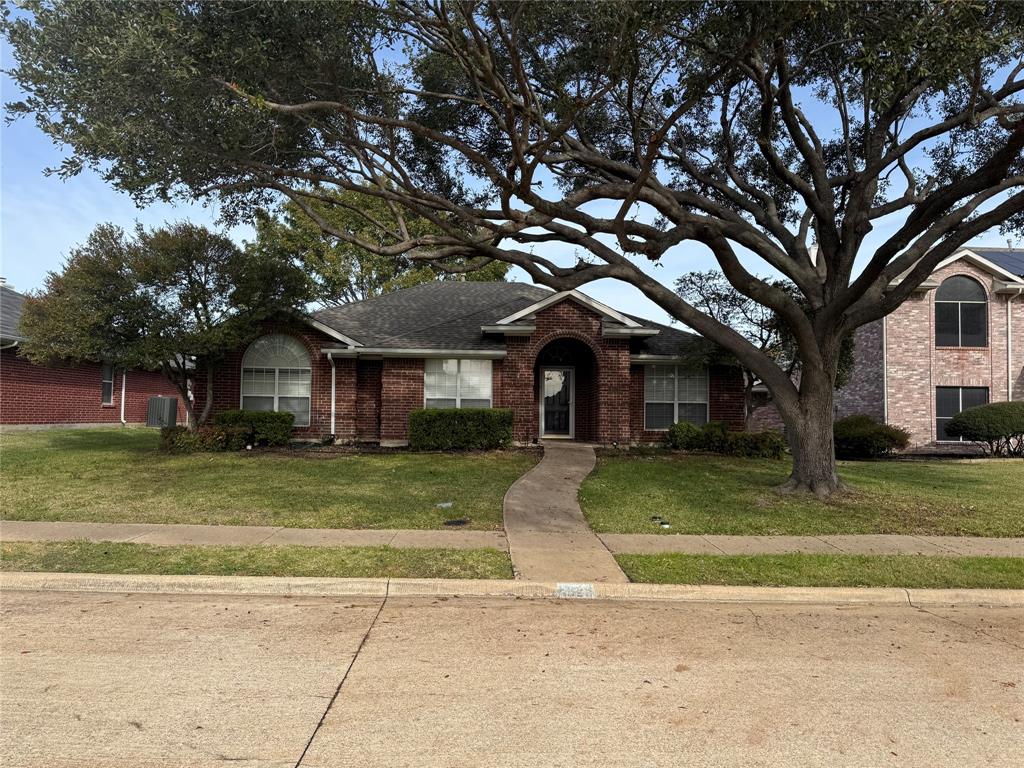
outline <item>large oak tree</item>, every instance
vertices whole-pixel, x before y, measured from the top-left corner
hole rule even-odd
[[[992,2],[750,3],[537,3],[398,0],[353,3],[81,2],[36,2],[5,26],[17,63],[12,74],[28,96],[12,110],[33,115],[41,129],[73,149],[61,173],[91,165],[138,198],[219,195],[230,217],[285,195],[333,236],[385,256],[425,260],[470,259],[463,269],[496,260],[518,265],[539,283],[566,290],[603,277],[628,282],[673,316],[724,347],[769,387],[788,429],[795,464],[787,488],[806,488],[824,496],[839,487],[832,445],[832,399],[841,342],[851,331],[894,310],[942,259],[991,227],[1018,227],[1024,209],[1022,4]],[[732,286],[782,317],[797,344],[802,376],[796,385],[768,355],[652,277],[646,263],[700,249],[711,251]],[[385,202],[395,219],[373,243],[315,214],[325,192],[354,191]],[[402,222],[412,215],[431,221],[440,232],[417,235]],[[798,297],[776,287],[770,272],[796,285]],[[866,239],[882,218],[893,223],[866,248]],[[552,257],[550,243],[563,244],[576,261]]]

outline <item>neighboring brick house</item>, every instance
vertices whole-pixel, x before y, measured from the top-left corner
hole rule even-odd
[[[707,359],[711,347],[700,336],[622,314],[576,291],[559,293],[527,284],[442,281],[421,286],[267,325],[263,336],[216,365],[213,388],[213,411],[237,408],[292,411],[296,417],[295,436],[398,445],[407,442],[409,413],[417,408],[474,407],[510,408],[514,413],[514,439],[521,444],[544,438],[562,438],[610,444],[661,440],[674,420],[720,421],[737,430],[743,426],[742,376],[738,367],[695,365],[694,360]],[[196,409],[201,410],[206,399],[203,371],[196,371]]]
[[[18,329],[24,296],[5,285],[0,285],[0,424],[7,426],[63,425],[67,426],[145,423],[149,396],[156,395],[178,397],[177,389],[159,372],[115,369],[110,365],[99,362],[50,367],[35,365],[19,354],[19,343],[25,340]],[[178,414],[179,424],[183,422],[185,410],[179,401]]]
[[[967,247],[938,265],[932,275],[896,311],[881,320],[858,329],[855,335],[855,363],[850,382],[836,393],[837,417],[863,413],[911,431],[911,448],[946,447],[955,442],[944,434],[945,423],[963,409],[982,403],[1024,399],[1024,250]]]

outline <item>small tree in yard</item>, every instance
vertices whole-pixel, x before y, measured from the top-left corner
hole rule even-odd
[[[768,387],[787,427],[794,466],[785,490],[807,489],[824,496],[840,487],[832,444],[833,392],[844,336],[897,308],[940,262],[974,237],[995,227],[1017,228],[1024,218],[1024,62],[1024,4],[991,1],[838,3],[628,2],[585,3],[409,0],[283,3],[37,1],[4,24],[16,62],[10,73],[28,96],[11,111],[33,116],[42,130],[74,151],[59,171],[71,175],[88,163],[137,198],[218,195],[229,219],[285,196],[308,214],[346,191],[386,202],[396,219],[378,238],[320,223],[335,238],[383,256],[475,268],[496,260],[519,266],[540,284],[567,290],[604,277],[629,283],[672,316],[726,349]],[[801,364],[798,384],[763,350],[653,277],[645,267],[688,248],[710,251],[732,288],[778,315],[792,335]],[[797,288],[798,298],[747,268],[741,257],[757,260]],[[430,221],[435,231],[419,233],[405,224],[414,217]],[[537,246],[563,244],[572,261]],[[868,248],[866,238],[883,218],[887,224]]]
[[[241,250],[228,238],[187,222],[149,231],[138,226],[133,236],[110,224],[98,226],[83,245],[73,251],[61,273],[49,272],[44,292],[26,298],[20,325],[27,339],[20,349],[31,361],[43,364],[85,360],[110,362],[122,368],[160,369],[180,392],[193,428],[207,421],[211,405],[216,363],[223,353],[256,336],[264,319],[302,303],[310,290],[306,275],[286,261],[277,261],[256,250]],[[207,397],[203,412],[197,415],[189,398],[189,383],[195,363],[205,369]]]

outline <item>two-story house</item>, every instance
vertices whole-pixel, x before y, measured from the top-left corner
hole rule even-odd
[[[967,247],[940,263],[931,275],[896,311],[879,321],[858,329],[855,336],[855,365],[850,381],[836,395],[837,417],[866,413],[877,419],[910,430],[912,449],[954,447],[959,442],[945,434],[945,426],[960,410],[991,402],[1024,399],[1024,249]]]

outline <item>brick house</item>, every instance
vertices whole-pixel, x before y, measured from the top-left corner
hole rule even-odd
[[[0,424],[7,426],[137,424],[146,423],[148,399],[154,395],[180,397],[173,385],[159,372],[139,370],[116,370],[109,364],[99,362],[50,367],[35,365],[19,354],[18,346],[24,339],[18,328],[24,296],[6,285],[0,284]],[[178,422],[183,423],[185,410],[179,401]]]
[[[931,276],[896,311],[881,320],[858,329],[855,335],[855,363],[850,382],[836,393],[837,417],[865,414],[911,431],[911,448],[956,448],[959,442],[946,436],[943,429],[950,418],[969,406],[1024,398],[1024,250],[968,247],[939,264]]]
[[[710,358],[711,346],[699,336],[621,313],[576,291],[557,293],[524,283],[444,282],[426,284],[267,325],[263,336],[218,364],[214,372],[213,412],[235,408],[293,411],[297,438],[318,438],[333,434],[340,441],[401,445],[407,441],[409,413],[416,408],[505,407],[514,411],[514,439],[523,445],[546,437],[623,444],[661,440],[674,420],[720,421],[737,430],[743,426],[742,378],[737,367],[699,362]],[[196,410],[205,405],[205,373],[196,371]]]

